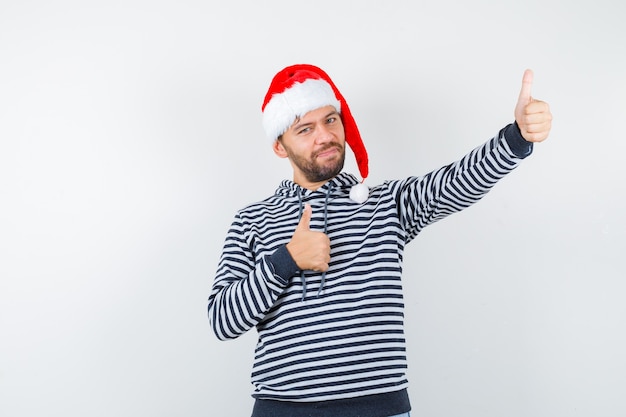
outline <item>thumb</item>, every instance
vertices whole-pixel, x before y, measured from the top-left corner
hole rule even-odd
[[[522,81],[522,85],[518,100],[519,104],[529,104],[532,100],[531,95],[531,91],[533,80],[533,70],[527,69],[524,73]]]
[[[312,208],[309,204],[305,204],[297,229],[306,230],[310,230],[310,222],[312,215]]]

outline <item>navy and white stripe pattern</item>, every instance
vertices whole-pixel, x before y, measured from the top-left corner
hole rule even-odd
[[[407,387],[405,341],[403,330],[403,298],[401,280],[404,247],[426,226],[476,202],[500,179],[516,167],[525,155],[516,156],[505,137],[506,127],[494,138],[471,152],[459,161],[423,176],[387,182],[371,189],[369,199],[362,205],[349,200],[349,189],[359,181],[353,175],[343,173],[315,191],[303,189],[291,181],[284,181],[273,196],[249,206],[238,212],[227,235],[209,301],[209,317],[212,328],[219,339],[233,339],[256,326],[259,335],[252,375],[255,398],[308,402],[330,400],[397,391]],[[331,260],[321,293],[321,274],[304,270],[308,290],[302,300],[303,287],[298,270],[284,278],[277,274],[271,255],[288,243],[298,223],[301,202],[312,205],[311,230],[322,230],[324,223],[323,212],[327,209],[327,233],[331,242]],[[330,195],[326,207],[326,193],[330,188]]]

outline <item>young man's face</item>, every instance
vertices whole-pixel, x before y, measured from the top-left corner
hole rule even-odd
[[[324,183],[338,174],[343,168],[345,157],[345,132],[340,116],[333,106],[327,106],[306,113],[302,118],[296,120],[283,135],[281,139],[275,141],[273,148],[278,157],[289,158],[294,170],[294,181],[305,188],[316,189]]]

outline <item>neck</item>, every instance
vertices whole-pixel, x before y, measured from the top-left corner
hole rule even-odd
[[[325,184],[334,178],[335,177],[329,178],[329,179],[317,182],[312,182],[308,180],[302,176],[294,175],[293,181],[300,186],[311,191],[316,191],[320,188]]]

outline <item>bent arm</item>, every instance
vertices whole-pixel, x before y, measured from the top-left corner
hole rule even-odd
[[[210,296],[208,302],[208,313],[210,324],[218,339],[223,340],[232,339],[241,335],[261,321],[287,286],[290,277],[297,273],[297,267],[283,244],[274,253],[257,258],[246,239],[246,232],[243,224],[238,217],[233,223],[227,235]]]

